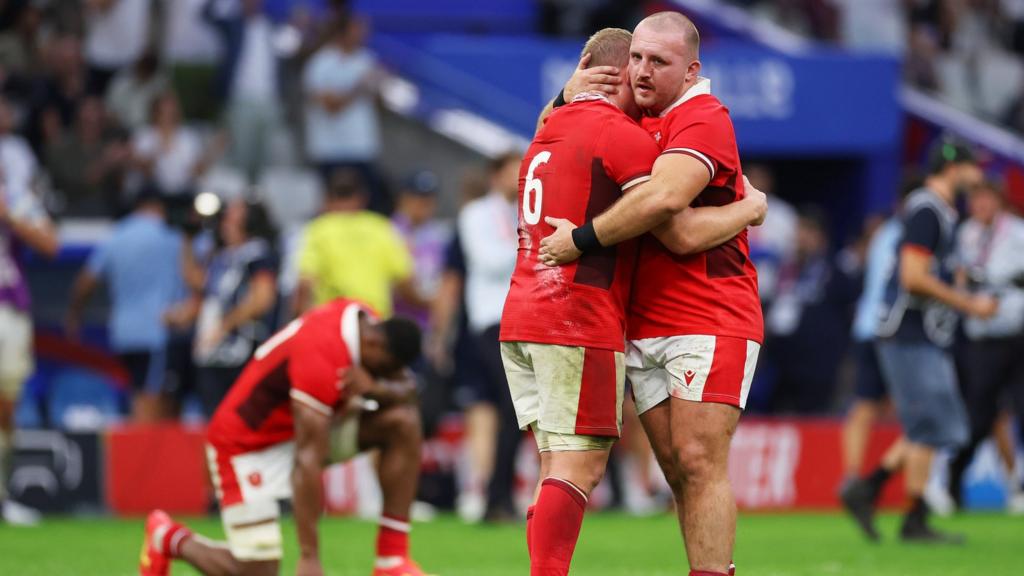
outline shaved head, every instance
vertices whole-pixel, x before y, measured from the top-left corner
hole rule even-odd
[[[666,11],[653,14],[640,22],[637,26],[638,31],[641,27],[647,27],[651,30],[661,33],[679,34],[685,45],[689,57],[695,59],[699,58],[700,37],[697,28],[689,18],[680,13],[672,11]]]

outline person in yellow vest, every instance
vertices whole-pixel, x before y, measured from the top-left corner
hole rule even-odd
[[[405,242],[388,218],[366,209],[368,197],[366,186],[358,172],[341,168],[329,177],[323,213],[308,224],[298,256],[299,284],[295,300],[295,311],[298,315],[314,306],[339,297],[358,300],[370,306],[383,318],[391,317],[393,308],[393,294],[399,294],[404,301],[425,306],[429,305],[416,290],[413,281],[413,262]]]

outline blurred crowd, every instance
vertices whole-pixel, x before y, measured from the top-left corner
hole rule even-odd
[[[757,16],[774,22],[801,35],[838,43],[857,50],[893,53],[903,58],[905,83],[934,95],[957,108],[1024,134],[1024,3],[1020,0],[733,0]]]
[[[360,171],[374,195],[370,203],[377,207],[380,179],[372,167],[379,152],[378,124],[373,104],[381,78],[371,53],[364,49],[366,23],[346,13],[345,2],[324,0],[16,0],[0,3],[0,129],[7,187],[32,184],[50,212],[60,217],[119,216],[130,210],[138,193],[149,187],[167,197],[184,199],[208,188],[223,196],[241,195],[252,185],[269,190],[309,187],[300,168],[313,167],[322,175],[342,166]]]

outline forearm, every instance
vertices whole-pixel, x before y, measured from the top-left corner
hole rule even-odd
[[[256,283],[239,305],[226,314],[222,322],[222,327],[225,332],[229,332],[268,313],[273,306],[276,295],[276,289],[273,279],[265,279]]]
[[[651,231],[669,250],[678,254],[685,255],[702,252],[718,246],[732,239],[745,229],[756,217],[754,209],[742,200],[724,206],[714,207],[686,208]]]
[[[293,513],[301,557],[314,558],[318,557],[319,542],[317,525],[322,509],[322,490],[321,479],[323,467],[322,460],[315,449],[297,450],[295,464],[292,474],[293,502]]]
[[[0,223],[7,226],[13,235],[30,248],[48,258],[55,258],[59,250],[59,240],[57,234],[52,225],[47,222],[42,224],[32,223],[16,218],[8,218]]]
[[[902,279],[903,286],[909,292],[915,295],[937,300],[963,313],[967,313],[970,305],[970,295],[958,290],[933,275],[925,273]]]

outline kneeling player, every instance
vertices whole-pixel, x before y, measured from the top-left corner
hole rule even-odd
[[[404,370],[419,355],[421,335],[415,324],[400,318],[379,323],[367,309],[351,301],[337,300],[317,308],[285,327],[260,347],[210,422],[207,448],[210,470],[220,504],[227,545],[211,542],[170,519],[163,511],[155,511],[148,517],[140,573],[144,576],[167,575],[171,559],[182,559],[206,575],[277,575],[282,552],[278,499],[292,498],[300,555],[297,571],[299,575],[323,575],[319,558],[317,521],[323,509],[321,482],[324,463],[331,459],[344,459],[370,448],[380,448],[379,477],[384,499],[374,576],[419,576],[423,574],[408,554],[409,510],[416,492],[420,459],[421,432],[414,387]],[[380,408],[361,412],[347,409],[361,399]]]

